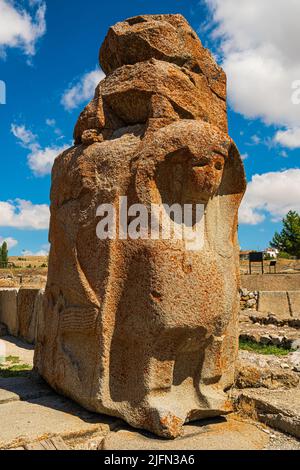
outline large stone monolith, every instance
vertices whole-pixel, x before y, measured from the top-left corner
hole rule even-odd
[[[238,210],[246,185],[242,162],[237,149],[227,132],[226,95],[226,76],[181,15],[150,15],[129,19],[110,28],[100,52],[100,62],[107,76],[97,87],[94,98],[81,114],[75,128],[75,146],[61,154],[55,161],[52,176],[49,274],[45,296],[43,328],[38,334],[35,367],[51,386],[91,410],[122,418],[133,426],[149,430],[161,436],[173,438],[179,435],[185,422],[229,413],[231,408],[225,392],[232,384],[238,344],[237,316],[239,305],[239,268],[237,230]],[[191,224],[201,229],[202,241],[195,248],[184,239],[158,238],[121,239],[120,221],[116,219],[116,237],[99,238],[99,207],[108,204],[118,211],[125,195],[129,209],[134,204],[141,204],[150,214],[153,204],[181,207],[200,204],[205,210],[200,219]],[[163,220],[175,225],[172,213],[165,213]],[[130,212],[126,227],[134,221]]]

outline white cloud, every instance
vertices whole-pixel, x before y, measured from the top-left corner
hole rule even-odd
[[[57,120],[48,118],[47,120],[46,118],[46,124],[50,127],[55,127],[56,125],[56,121]]]
[[[18,241],[11,237],[1,237],[0,235],[0,244],[1,246],[3,242],[6,241],[8,248],[9,249],[13,248],[14,247],[18,244]]]
[[[295,127],[295,128],[284,130],[286,131],[278,131],[275,136],[274,139],[275,142],[280,144],[284,147],[292,149],[299,148],[300,146],[300,127]]]
[[[223,59],[223,65],[228,77],[228,91],[230,103],[234,110],[249,118],[260,118],[267,124],[274,124],[292,130],[299,126],[299,107],[292,103],[293,87],[294,82],[300,79],[299,44],[299,32],[300,2],[296,0],[242,0],[238,2],[234,0],[205,0],[213,14],[214,26],[212,35],[214,39],[221,39],[221,51]]]
[[[251,140],[254,146],[255,145],[259,145],[261,142],[261,138],[257,135],[253,135],[252,137],[251,135]]]
[[[69,147],[66,145],[61,146],[55,146],[42,148],[38,148],[32,151],[28,156],[28,164],[30,168],[33,172],[35,176],[41,177],[51,173],[51,171],[55,158],[65,150]]]
[[[50,244],[48,243],[43,245],[42,245],[39,251],[35,252],[33,252],[30,250],[22,250],[22,255],[25,256],[46,256],[49,254],[50,248]]]
[[[33,252],[29,250],[23,250],[22,252],[22,256],[47,256],[49,253],[50,252],[42,249],[36,252]]]
[[[34,204],[30,201],[19,199],[12,201],[0,201],[0,226],[5,227],[11,227],[19,229],[24,229],[41,230],[48,229],[49,225],[50,212],[47,204],[39,204],[41,205]]]
[[[96,87],[99,83],[105,76],[104,72],[97,68],[96,69],[83,75],[77,83],[70,85],[68,89],[64,93],[62,97],[61,102],[65,109],[71,111],[77,108],[83,103],[87,102],[93,97]]]
[[[242,203],[239,214],[239,220],[241,224],[246,224],[255,225],[264,221],[267,214],[271,216],[272,221],[276,222],[281,220],[287,214],[289,210],[294,210],[300,212],[300,169],[290,169],[285,171],[271,172],[259,175],[254,175],[247,188],[246,194]]]
[[[47,126],[48,126],[53,129],[55,134],[59,137],[56,139],[59,140],[65,137],[62,134],[62,133],[61,129],[57,127],[56,121],[57,120],[48,118],[46,121]]]
[[[8,47],[20,48],[27,56],[33,56],[36,51],[36,42],[46,33],[46,22],[45,18],[46,12],[46,5],[45,1],[29,0],[28,5],[26,9],[16,4],[18,3],[11,0],[0,0],[0,47],[3,53]]]
[[[11,129],[11,131],[15,137],[19,140],[22,145],[26,147],[34,143],[36,139],[36,135],[33,134],[30,130],[26,129],[24,125],[18,126],[14,124],[12,124]]]
[[[15,124],[12,124],[11,131],[18,140],[21,145],[31,151],[29,152],[27,159],[29,168],[33,171],[34,175],[40,177],[44,176],[50,173],[55,159],[59,154],[68,148],[68,145],[64,145],[58,146],[57,145],[47,146],[43,148],[39,143],[36,135],[35,135],[23,125],[19,126]]]
[[[249,158],[249,154],[247,153],[245,153],[241,155],[241,159],[244,161],[248,159]]]

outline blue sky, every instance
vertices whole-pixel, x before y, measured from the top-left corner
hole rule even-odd
[[[61,149],[72,144],[73,127],[81,110],[89,100],[96,84],[102,76],[98,63],[98,51],[110,25],[137,14],[182,13],[198,33],[203,43],[212,49],[219,63],[223,65],[228,76],[229,118],[230,135],[235,140],[244,159],[249,186],[240,216],[240,243],[242,248],[260,249],[267,247],[275,231],[280,229],[282,216],[291,208],[300,211],[300,106],[297,91],[300,86],[300,67],[298,55],[299,33],[297,19],[300,15],[300,2],[285,1],[283,10],[281,0],[247,0],[238,3],[234,0],[187,0],[180,2],[172,0],[150,1],[141,0],[101,2],[94,0],[0,0],[0,79],[6,83],[6,104],[0,106],[1,175],[0,198],[0,240],[9,239],[11,256],[23,253],[46,253],[48,249],[48,212],[51,166],[54,158]]]

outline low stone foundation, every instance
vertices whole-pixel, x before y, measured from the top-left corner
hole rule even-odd
[[[240,302],[241,310],[248,309],[252,309],[257,310],[258,298],[258,292],[256,291],[249,291],[245,288],[240,289]]]
[[[36,288],[2,288],[0,291],[0,324],[3,324],[6,328],[8,333],[14,337],[18,337],[31,344],[35,343],[37,331],[38,319],[41,317],[44,291]]]
[[[297,291],[250,291],[243,287],[240,291],[240,304],[241,310],[247,310],[251,309],[260,312],[265,317],[268,313],[271,319],[268,323],[273,323],[272,318],[271,317],[275,317],[281,321],[282,325],[287,324],[298,327],[300,323],[300,289]]]

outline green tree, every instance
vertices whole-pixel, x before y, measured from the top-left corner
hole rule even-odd
[[[271,243],[272,248],[277,248],[280,252],[284,252],[290,255],[290,256],[294,256],[300,259],[300,216],[297,212],[293,211],[289,211],[287,215],[283,220],[283,228],[281,233],[276,232]]]
[[[8,242],[4,241],[1,248],[1,254],[0,252],[1,259],[0,257],[1,262],[1,266],[4,268],[6,268],[8,264],[8,248],[7,243]]]

